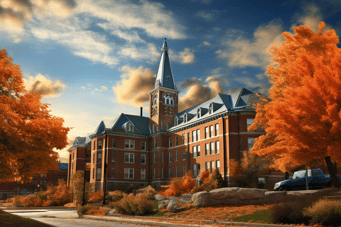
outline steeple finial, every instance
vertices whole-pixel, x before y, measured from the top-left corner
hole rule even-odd
[[[159,86],[168,88],[172,89],[176,89],[176,88],[173,77],[168,54],[168,49],[167,45],[166,38],[165,39],[163,45],[161,49],[162,51],[159,65],[156,79],[154,88]]]

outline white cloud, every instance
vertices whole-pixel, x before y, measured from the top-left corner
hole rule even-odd
[[[260,93],[264,95],[269,95],[268,93],[270,88],[273,84],[269,82],[267,75],[260,73],[261,74],[257,74],[256,77],[257,79],[247,76],[239,76],[234,78],[234,80],[245,85],[251,90],[256,93]],[[228,92],[232,92],[234,88],[233,88]]]
[[[189,48],[184,48],[184,50],[180,52],[176,52],[171,49],[169,49],[169,56],[172,62],[173,61],[178,62],[182,64],[190,64],[194,63],[196,59],[195,60],[194,50],[193,50]]]
[[[26,77],[29,79],[24,78],[24,82],[26,89],[27,90],[31,92],[37,92],[43,97],[48,98],[53,97],[57,97],[61,95],[61,91],[65,89],[66,85],[60,81],[59,80],[53,81],[40,74],[39,73],[36,77],[28,76]]]
[[[105,86],[100,87],[103,89],[101,90],[107,90],[109,89]]]
[[[196,17],[200,17],[204,19],[209,21],[213,19],[214,17],[214,13],[212,12],[204,11],[200,11],[194,15],[198,16]]]
[[[237,67],[241,68],[249,66],[260,67],[265,69],[270,63],[268,59],[271,57],[269,50],[271,46],[279,46],[285,39],[281,36],[283,28],[280,22],[276,21],[271,21],[270,23],[264,26],[259,26],[254,33],[252,39],[245,38],[244,36],[237,31],[233,31],[227,34],[225,39],[222,42],[223,48],[217,51],[216,52],[217,56],[223,59],[227,59],[229,67]]]

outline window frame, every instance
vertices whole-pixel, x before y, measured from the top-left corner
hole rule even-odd
[[[144,180],[146,179],[146,169],[141,169],[141,179]]]
[[[141,162],[142,165],[146,165],[146,154],[141,154]],[[144,164],[142,161],[142,160],[144,160]],[[144,158],[143,159],[143,157],[144,157]]]
[[[169,163],[172,163],[172,151],[169,151]]]
[[[134,179],[134,168],[124,168],[124,179]],[[131,173],[132,174],[132,178],[131,175]],[[131,172],[132,169],[132,173]]]
[[[135,154],[133,153],[124,153],[124,163],[133,164],[135,163]],[[128,155],[128,161],[126,161],[126,155]],[[133,159],[133,162],[131,162],[131,159]],[[132,158],[131,156],[132,154]]]
[[[141,141],[141,150],[146,151],[146,143],[147,145],[146,141]]]

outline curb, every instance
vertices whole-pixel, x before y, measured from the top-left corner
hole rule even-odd
[[[137,224],[144,224],[156,226],[198,226],[198,224],[180,224],[170,223],[164,222],[166,223],[147,220],[143,220],[146,219],[152,219],[168,221],[186,221],[199,222],[205,224],[205,226],[211,226],[206,224],[214,224],[227,225],[242,226],[275,227],[298,227],[294,225],[280,225],[276,224],[254,223],[237,222],[219,221],[206,220],[190,219],[177,219],[171,218],[155,217],[133,216],[128,216],[132,218],[124,218],[121,216],[102,217],[89,215],[83,215],[83,218],[86,218],[99,220],[103,220],[119,222],[123,222]]]

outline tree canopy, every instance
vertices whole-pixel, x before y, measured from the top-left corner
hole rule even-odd
[[[56,170],[58,167],[58,153],[53,149],[64,149],[67,145],[67,134],[70,128],[63,126],[64,119],[50,115],[48,108],[49,104],[41,104],[41,96],[37,93],[32,93],[25,90],[24,84],[20,67],[12,62],[12,58],[8,57],[5,50],[0,50],[0,181],[12,180],[19,177],[23,180],[27,180],[34,176],[35,173],[45,173],[49,170]]]
[[[308,164],[320,159],[328,157],[337,162],[341,162],[341,52],[337,45],[340,40],[333,29],[322,33],[326,23],[321,22],[317,33],[307,26],[299,26],[294,28],[295,35],[284,31],[283,36],[286,40],[278,47],[271,47],[272,59],[273,63],[267,68],[267,73],[273,85],[270,89],[270,101],[266,100],[257,106],[257,113],[254,124],[250,126],[248,130],[255,130],[260,124],[266,133],[257,139],[251,152],[260,155],[266,155],[275,157],[273,166],[283,171],[299,166]]]

